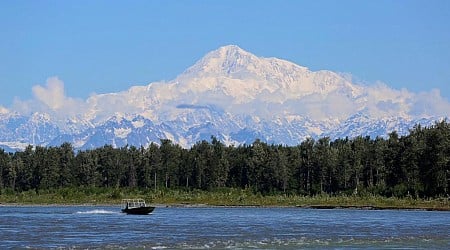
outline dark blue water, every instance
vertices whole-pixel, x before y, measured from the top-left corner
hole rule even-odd
[[[111,248],[190,249],[251,249],[396,249],[450,249],[450,212],[411,211],[331,210],[322,210],[289,208],[156,208],[152,215],[128,215],[120,213],[120,208],[115,206],[2,206],[0,210],[0,249],[11,248],[81,248]]]

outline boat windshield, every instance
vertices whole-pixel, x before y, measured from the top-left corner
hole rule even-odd
[[[145,201],[142,199],[123,199],[122,202],[122,207],[125,208],[129,208],[144,207],[146,206]]]

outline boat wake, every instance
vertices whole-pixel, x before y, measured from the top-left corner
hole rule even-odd
[[[79,211],[75,213],[77,214],[116,214],[119,212],[105,210],[103,209],[93,209],[95,210],[85,211]]]

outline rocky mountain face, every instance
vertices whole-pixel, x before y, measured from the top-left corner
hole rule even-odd
[[[123,92],[95,95],[78,104],[76,113],[63,110],[68,105],[48,106],[27,114],[10,111],[0,113],[0,146],[8,150],[23,149],[27,144],[51,146],[69,142],[77,149],[94,148],[109,144],[119,148],[126,145],[147,146],[152,142],[159,143],[161,139],[169,139],[186,148],[202,140],[209,140],[212,135],[227,144],[250,144],[256,139],[277,144],[296,145],[308,137],[316,138],[328,136],[332,139],[345,137],[366,136],[385,136],[394,130],[404,135],[416,124],[429,125],[446,117],[446,108],[435,111],[421,108],[428,99],[405,90],[396,90],[382,84],[369,86],[353,83],[349,77],[330,71],[311,71],[307,68],[281,59],[258,57],[233,45],[222,47],[209,53],[172,81],[151,83],[146,86],[135,86]]]

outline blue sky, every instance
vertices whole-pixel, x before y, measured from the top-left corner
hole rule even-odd
[[[47,78],[56,76],[64,82],[66,96],[84,99],[94,93],[105,93],[125,90],[134,85],[145,85],[154,81],[171,80],[207,53],[223,45],[234,44],[258,56],[283,58],[314,70],[328,69],[333,71],[349,73],[369,84],[379,80],[396,89],[406,88],[411,91],[418,92],[439,89],[443,98],[450,99],[450,1],[345,1],[133,1],[20,1],[0,1],[0,106],[9,107],[15,98],[23,100],[32,98],[32,86],[45,84]]]

